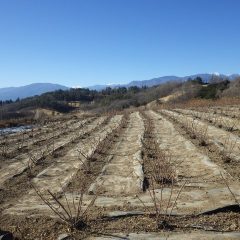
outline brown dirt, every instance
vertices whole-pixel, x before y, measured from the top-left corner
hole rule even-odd
[[[154,215],[144,214],[146,215],[137,216],[114,218],[104,218],[104,209],[95,209],[94,214],[90,216],[85,229],[79,230],[70,228],[62,222],[58,220],[45,217],[39,217],[35,218],[19,216],[14,217],[6,216],[2,217],[0,221],[1,228],[12,232],[16,238],[25,240],[40,239],[42,238],[50,240],[56,240],[61,233],[68,233],[74,237],[74,239],[84,239],[88,236],[100,236],[103,234],[110,234],[118,232],[170,232],[168,231],[189,232],[198,229],[208,231],[228,232],[229,231],[240,231],[240,222],[239,213],[231,212],[219,213],[212,215],[206,215],[197,217],[191,216],[173,216],[166,220],[165,228],[158,229],[156,226],[156,221]]]
[[[130,211],[134,210],[143,211],[147,209],[143,206],[132,206],[127,204],[122,207],[115,206],[106,208],[94,207],[89,214],[87,225],[84,229],[80,230],[70,228],[64,223],[57,219],[53,219],[46,216],[30,216],[31,212],[26,216],[3,215],[1,211],[4,203],[12,204],[25,195],[31,187],[28,183],[30,172],[26,171],[6,182],[0,192],[0,230],[6,230],[12,232],[17,239],[43,239],[56,240],[61,233],[68,233],[76,239],[83,239],[89,236],[99,236],[102,234],[110,234],[118,232],[123,232],[127,233],[134,232],[167,232],[171,231],[186,232],[197,230],[226,232],[231,231],[240,231],[240,221],[239,212],[221,212],[210,215],[204,215],[196,216],[192,215],[180,216],[172,216],[167,219],[162,217],[159,221],[166,220],[162,225],[165,228],[156,228],[156,220],[153,214],[147,214],[137,216],[114,218],[107,218],[106,215],[111,211]],[[98,177],[106,162],[106,157],[126,129],[126,118],[118,128],[113,131],[97,148],[97,149],[90,159],[93,163],[90,172],[85,172],[84,178],[89,179],[86,190],[94,180]],[[179,123],[174,122],[168,118],[172,122],[179,133],[194,144],[200,152],[209,156],[212,160],[225,169],[234,177],[239,177],[240,170],[236,163],[230,162],[224,162],[217,152],[213,150],[212,145],[202,146],[197,139],[192,139],[186,132]],[[45,159],[40,160],[34,168],[32,173],[33,177],[50,165],[54,160],[60,156],[64,156],[65,153],[76,145],[78,141],[72,142],[55,152],[55,156],[49,156]],[[143,141],[146,145],[145,147],[150,148],[153,143],[152,141],[159,136],[154,133],[156,130],[151,122],[152,119],[147,114],[143,114],[145,121],[145,128],[147,135],[145,133]],[[149,161],[151,161],[157,158],[156,153],[152,152],[153,156],[149,156],[149,151],[143,147],[144,173],[148,177],[152,169]],[[80,170],[67,187],[66,191],[77,191],[82,177],[82,173]],[[105,124],[107,124],[110,118],[93,130],[100,129]],[[154,212],[154,208],[149,208],[149,212]],[[188,192],[195,188],[188,187]],[[155,124],[158,120],[155,117]],[[145,186],[150,188],[153,186]]]

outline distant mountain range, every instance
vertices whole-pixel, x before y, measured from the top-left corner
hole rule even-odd
[[[217,73],[210,74],[206,73],[207,74],[198,74],[181,77],[175,76],[166,76],[155,78],[149,80],[145,80],[133,81],[127,84],[116,84],[100,85],[90,86],[89,89],[94,90],[102,90],[106,88],[107,87],[115,88],[120,87],[127,87],[136,86],[141,87],[146,86],[150,87],[171,81],[185,81],[189,79],[189,78],[193,79],[197,77],[201,77],[203,81],[207,83],[208,82],[215,76],[217,76],[223,78],[228,78],[229,80],[233,80],[240,76],[239,74],[226,75]]]
[[[98,85],[87,87],[92,90],[97,90],[97,91],[105,89],[107,87],[115,88],[120,87],[127,87],[136,86],[141,87],[146,86],[150,87],[171,81],[185,81],[191,78],[193,79],[197,77],[201,77],[204,82],[209,82],[214,76],[218,76],[222,78],[227,78],[233,80],[240,76],[239,74],[226,75],[222,74],[215,73],[213,74],[198,74],[187,76],[182,77],[174,76],[166,76],[155,78],[149,80],[133,81],[127,84],[120,84],[102,85]],[[27,86],[18,87],[0,88],[0,100],[11,100],[9,99],[15,100],[18,98],[22,99],[28,97],[42,94],[43,93],[49,92],[61,89],[62,90],[66,90],[70,88],[62,85],[57,84],[45,83],[34,83],[36,84],[25,85]]]
[[[67,90],[68,88],[64,86],[58,84],[44,83],[35,83],[33,84],[32,84],[20,87],[16,87],[0,88],[0,100],[11,100],[9,99],[16,100],[17,98],[21,98],[20,99],[32,96],[39,95],[46,92],[49,92],[61,89],[63,90]]]

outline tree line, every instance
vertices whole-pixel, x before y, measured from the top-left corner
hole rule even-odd
[[[73,102],[79,102],[80,104],[79,108],[83,110],[107,111],[118,110],[122,110],[131,106],[136,107],[148,104],[150,102],[169,95],[175,92],[182,92],[181,96],[176,101],[188,100],[192,98],[202,98],[213,99],[232,94],[239,95],[240,80],[230,81],[226,79],[221,79],[215,76],[210,83],[206,83],[199,77],[182,82],[178,81],[170,81],[157,86],[149,87],[144,86],[142,87],[133,86],[128,88],[124,87],[113,88],[109,87],[100,91],[92,90],[83,88],[79,88],[66,90],[59,90],[52,92],[45,93],[39,96],[30,97],[23,99],[18,99],[15,101],[10,100],[6,101],[0,101],[1,112],[7,113],[11,115],[10,113],[18,113],[21,117],[23,111],[39,108],[45,108],[64,113],[69,112],[75,109],[70,103]]]

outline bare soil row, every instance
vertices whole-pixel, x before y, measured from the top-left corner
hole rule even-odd
[[[193,137],[201,138],[202,140],[202,144],[212,143],[226,161],[231,161],[231,159],[234,161],[239,162],[240,160],[240,138],[234,134],[210,125],[203,121],[196,119],[193,117],[174,112],[175,111],[162,110],[162,112],[178,122],[181,122],[188,130]]]
[[[182,109],[176,109],[175,111],[186,115],[195,117],[201,120],[206,120],[208,123],[213,125],[219,128],[222,128],[229,132],[235,132],[235,134],[236,134],[240,133],[240,120],[235,118],[231,118],[221,115],[215,114],[211,112],[210,113],[208,112],[197,111]]]
[[[89,204],[95,199],[88,217],[86,227],[80,230],[74,229],[69,233],[76,239],[102,237],[107,235],[111,239],[113,234],[117,232],[122,235],[128,232],[133,239],[139,239],[134,234],[140,231],[168,233],[173,230],[180,232],[190,232],[197,229],[202,231],[194,237],[205,236],[206,231],[218,231],[227,232],[229,239],[232,231],[240,231],[239,212],[231,210],[224,212],[217,210],[209,216],[202,212],[214,209],[235,204],[235,200],[229,191],[228,186],[234,193],[236,198],[240,199],[239,182],[220,164],[202,149],[209,145],[203,145],[202,141],[197,142],[192,141],[191,134],[203,133],[202,129],[208,129],[203,135],[206,144],[212,143],[219,151],[223,148],[227,150],[226,134],[230,134],[229,141],[238,140],[234,135],[224,130],[211,126],[207,123],[191,116],[165,110],[158,112],[150,110],[139,113],[135,111],[127,117],[120,115],[94,120],[102,122],[99,126],[86,124],[84,128],[85,133],[73,139],[65,150],[63,154],[59,154],[33,175],[31,182],[26,191],[20,192],[14,197],[10,205],[1,205],[3,209],[0,224],[13,232],[12,226],[19,226],[14,231],[18,236],[25,235],[32,239],[42,236],[48,239],[56,239],[60,232],[68,231],[68,227],[54,215],[47,205],[43,203],[36,193],[36,189],[40,190],[44,196],[48,196],[44,190],[50,189],[66,208],[74,212],[75,202],[82,198],[81,204],[83,209],[87,209]],[[237,161],[238,148],[232,147],[231,159]],[[188,129],[193,127],[192,131],[188,134],[181,129],[181,124]],[[78,191],[84,189],[83,195]],[[15,178],[20,180],[21,174]],[[153,233],[148,237],[155,237]],[[142,235],[143,239],[147,235]]]

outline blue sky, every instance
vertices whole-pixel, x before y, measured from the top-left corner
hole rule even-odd
[[[240,21],[239,14],[240,0],[0,0],[0,87],[13,86],[19,86],[36,82],[49,82],[62,84],[68,86],[86,86],[98,84],[119,83],[124,83],[134,80],[142,80],[165,75],[177,75],[181,76],[203,72],[240,73]]]

